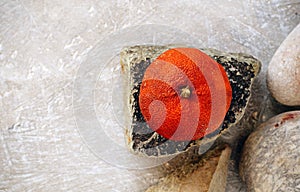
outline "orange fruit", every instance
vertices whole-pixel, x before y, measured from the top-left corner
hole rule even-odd
[[[204,53],[197,49],[193,48],[176,48],[168,50],[163,53],[149,65],[145,72],[140,88],[139,101],[141,112],[150,128],[167,139],[178,141],[182,141],[197,140],[218,129],[221,125],[228,109],[229,109],[232,97],[232,92],[229,80],[224,69],[221,65]]]

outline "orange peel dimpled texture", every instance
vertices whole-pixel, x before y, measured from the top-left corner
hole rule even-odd
[[[139,102],[140,108],[145,120],[151,129],[169,140],[182,141],[196,140],[201,138],[208,134],[213,132],[220,127],[230,106],[232,96],[232,92],[229,80],[224,69],[221,65],[204,53],[197,49],[193,48],[174,48],[166,51],[153,61],[146,70],[140,87]]]

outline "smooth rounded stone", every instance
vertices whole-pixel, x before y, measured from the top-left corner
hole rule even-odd
[[[242,157],[240,163],[240,174],[247,186],[247,191],[263,192],[286,191],[300,191],[300,115],[300,111],[292,111],[290,112],[283,113],[274,117],[265,123],[258,127],[258,129],[251,134],[246,141],[243,150]]]
[[[281,45],[276,52],[273,57],[268,67],[268,71],[267,76],[268,87],[273,97],[279,102],[285,105],[292,106],[300,106],[300,23],[288,36]]]

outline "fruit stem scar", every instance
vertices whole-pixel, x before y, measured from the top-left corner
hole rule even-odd
[[[187,84],[187,86],[180,89],[180,96],[183,98],[189,98],[191,94],[191,90],[189,86]]]

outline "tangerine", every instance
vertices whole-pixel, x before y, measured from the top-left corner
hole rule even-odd
[[[173,48],[164,52],[155,59],[148,67],[145,72],[140,88],[139,101],[141,112],[150,128],[167,139],[178,141],[185,141],[196,140],[202,138],[208,134],[213,132],[220,127],[230,106],[232,95],[232,91],[229,80],[223,67],[209,56],[197,49],[193,48]]]

